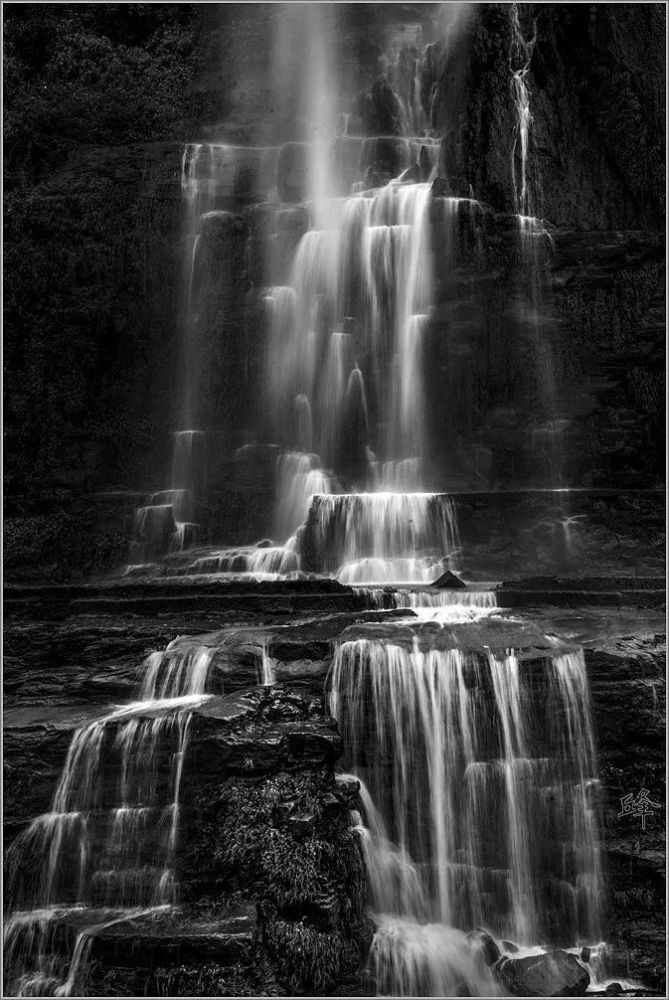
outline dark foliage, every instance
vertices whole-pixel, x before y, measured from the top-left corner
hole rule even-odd
[[[194,86],[196,32],[193,6],[161,4],[54,5],[20,4],[6,7],[4,24],[5,166],[5,489],[12,495],[37,494],[58,484],[79,490],[94,487],[99,480],[124,485],[139,469],[153,439],[161,443],[165,432],[160,422],[172,418],[167,397],[172,386],[179,285],[180,204],[164,185],[147,189],[146,174],[151,144],[174,142],[172,163],[164,153],[160,163],[165,181],[178,180],[179,145],[199,113]],[[128,455],[138,456],[139,466],[127,467]]]

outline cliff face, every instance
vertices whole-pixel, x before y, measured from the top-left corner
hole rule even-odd
[[[451,171],[472,185],[477,197],[500,210],[513,210],[514,201],[511,168],[516,113],[512,102],[511,75],[529,57],[525,83],[529,93],[528,181],[536,214],[560,227],[585,230],[663,229],[664,193],[662,139],[664,115],[664,55],[665,17],[662,5],[518,4],[521,39],[535,45],[520,58],[513,48],[513,29],[510,4],[485,4],[456,25],[447,43],[438,43],[424,70],[426,91],[434,90],[431,121],[449,137]]]

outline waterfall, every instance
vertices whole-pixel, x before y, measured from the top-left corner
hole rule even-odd
[[[178,898],[174,870],[178,842],[183,764],[187,748],[192,709],[210,697],[205,693],[212,653],[208,648],[183,651],[169,647],[162,653],[152,653],[143,664],[137,699],[78,729],[73,736],[49,812],[36,818],[8,851],[8,899],[13,910],[4,925],[5,987],[12,996],[69,996],[82,986],[81,979],[95,934],[114,923],[171,908]],[[70,950],[63,946],[63,921],[71,920],[79,929]]]
[[[464,980],[471,994],[489,993],[469,966],[463,933],[477,926],[522,945],[596,943],[599,939],[602,878],[598,838],[596,763],[583,655],[580,650],[550,657],[539,670],[535,661],[527,664],[511,650],[501,654],[422,649],[417,637],[411,647],[363,638],[338,645],[328,682],[330,710],[339,723],[345,747],[345,767],[361,779],[362,845],[368,864],[371,904],[379,924],[371,954],[380,992],[401,995],[447,995],[453,990],[454,977],[470,969]]]
[[[324,495],[315,498],[300,543],[303,549],[310,547],[315,554],[320,572],[335,572],[341,582],[351,584],[400,581],[430,583],[437,579],[453,559],[458,548],[458,537],[453,503],[447,497],[425,493],[379,493],[366,494]]]
[[[496,593],[489,591],[405,590],[399,589],[392,595],[393,607],[410,609],[413,615],[421,620],[438,622],[442,624],[471,621],[475,621],[490,615],[497,609]]]
[[[430,464],[429,410],[424,377],[434,295],[433,255],[437,246],[447,268],[456,256],[461,207],[471,210],[469,200],[434,196],[431,185],[438,169],[440,146],[437,139],[418,134],[427,124],[419,101],[419,61],[404,44],[390,53],[389,62],[397,89],[377,83],[400,111],[401,137],[373,136],[357,139],[341,135],[341,119],[332,113],[333,76],[322,13],[313,11],[302,29],[291,28],[310,43],[303,75],[309,94],[304,110],[307,132],[303,202],[309,213],[309,227],[295,248],[287,283],[267,287],[262,293],[268,322],[264,395],[271,424],[270,438],[282,448],[277,467],[275,535],[299,552],[301,568],[336,574],[342,583],[401,581],[431,582],[454,557],[456,547],[453,509],[442,526],[424,487]],[[285,88],[289,86],[285,57],[287,25],[276,36],[275,68],[283,66]],[[357,141],[360,147],[356,179],[342,150]],[[338,553],[327,538],[330,528],[338,538],[352,529],[351,537]],[[406,516],[415,516],[419,525],[403,534],[398,526]],[[296,150],[283,156],[289,163]],[[374,521],[373,539],[367,527]]]
[[[256,580],[270,581],[284,578],[299,569],[299,556],[290,546],[270,546],[266,547],[246,546],[225,549],[213,550],[203,556],[199,556],[187,564],[178,566],[170,570],[170,574],[211,574],[228,575],[234,577],[247,576]]]
[[[272,287],[265,294],[270,322],[267,355],[267,401],[283,443],[296,450],[298,445],[294,414],[296,406],[309,413],[310,443],[323,466],[337,473],[344,460],[351,461],[349,427],[351,380],[357,384],[364,439],[352,443],[359,456],[351,476],[359,487],[396,488],[398,465],[402,468],[401,487],[419,489],[427,447],[424,412],[423,351],[432,294],[430,231],[436,206],[428,183],[391,183],[380,189],[328,201],[327,229],[310,229],[296,249],[289,285]],[[440,199],[439,236],[450,246],[448,234],[456,223],[461,199]],[[369,438],[372,426],[380,429]],[[369,460],[377,451],[381,458]],[[282,504],[282,486],[277,501]]]

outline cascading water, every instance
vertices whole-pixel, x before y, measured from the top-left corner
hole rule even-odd
[[[430,541],[431,558],[408,536],[400,547],[393,527],[415,503],[409,497],[423,488],[429,465],[429,424],[423,380],[424,350],[433,299],[433,232],[447,254],[453,252],[460,209],[470,204],[464,199],[435,197],[430,183],[437,173],[440,143],[430,136],[411,135],[427,125],[419,96],[419,59],[406,40],[389,53],[388,63],[396,91],[380,80],[378,87],[395,111],[401,136],[352,137],[339,135],[342,116],[332,114],[332,94],[337,91],[324,12],[310,5],[306,30],[310,41],[302,81],[309,98],[304,112],[307,123],[305,199],[310,225],[295,250],[287,284],[271,286],[263,293],[268,319],[266,406],[272,438],[283,449],[278,464],[275,533],[303,556],[303,540],[291,538],[305,521],[313,496],[323,495],[322,502],[351,490],[358,492],[360,516],[382,518],[369,552],[353,543],[343,559],[324,568],[346,582],[399,580],[430,581],[432,567],[453,554],[450,539],[434,536]],[[394,180],[385,174],[389,156],[394,162]],[[386,494],[381,506],[366,491]],[[349,167],[357,144],[357,175]],[[418,505],[431,503],[425,494]]]
[[[274,422],[290,451],[281,457],[278,488],[279,529],[293,531],[306,514],[309,498],[329,483],[328,493],[341,491],[337,480],[361,489],[417,491],[422,480],[427,453],[422,347],[431,299],[430,229],[434,224],[447,233],[455,225],[461,199],[434,199],[428,183],[393,184],[328,203],[328,228],[308,230],[297,249],[289,286],[271,287],[266,295],[270,325],[268,353],[268,403]]]
[[[454,506],[448,497],[424,493],[392,493],[380,492],[366,494],[326,495],[315,497],[301,540],[303,552],[308,548],[321,572],[335,573],[342,582],[352,584],[401,581],[405,582],[428,583],[440,576],[444,569],[454,567],[459,548]]]
[[[381,995],[489,995],[495,991],[494,981],[474,956],[464,933],[477,926],[522,945],[553,942],[564,946],[599,941],[602,879],[597,829],[597,789],[596,766],[583,655],[579,650],[547,659],[544,670],[528,667],[513,652],[481,654],[422,648],[417,637],[412,648],[375,640],[359,639],[338,645],[328,685],[331,711],[339,722],[346,749],[345,765],[361,780],[362,817],[356,820],[368,869],[371,899],[377,927],[370,960]]]
[[[171,908],[177,901],[174,867],[179,829],[181,780],[192,710],[209,697],[205,692],[212,652],[206,648],[184,651],[167,647],[164,653],[151,653],[143,667],[138,700],[115,710],[75,731],[49,813],[36,818],[8,851],[8,899],[12,911],[4,927],[5,989],[10,996],[70,996],[78,989],[96,932],[115,923]],[[64,945],[63,924],[78,928],[72,946]]]
[[[184,271],[182,279],[183,299],[181,322],[182,338],[180,415],[186,428],[193,428],[200,415],[198,403],[201,362],[198,340],[196,303],[194,290],[197,265],[205,220],[215,214],[214,208],[219,191],[225,179],[226,168],[235,161],[227,146],[189,144],[184,148],[181,173],[181,189],[186,208]],[[134,514],[130,547],[131,563],[151,562],[169,552],[178,552],[192,547],[197,541],[200,529],[201,504],[204,494],[206,475],[206,453],[205,436],[202,430],[184,429],[174,433],[170,489],[154,492]]]

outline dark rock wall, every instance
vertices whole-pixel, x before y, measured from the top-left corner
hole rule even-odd
[[[665,15],[662,4],[522,4],[518,4],[521,33],[526,41],[536,38],[526,82],[530,92],[529,179],[536,214],[558,226],[582,229],[662,229],[665,191],[663,151]],[[435,87],[431,123],[445,133],[451,172],[471,183],[477,197],[499,210],[513,210],[514,200],[510,169],[516,116],[510,94],[511,4],[484,4],[462,15],[446,43],[438,41],[431,59],[423,67],[423,92]]]
[[[168,451],[175,377],[175,344],[181,262],[181,206],[178,179],[183,138],[192,133],[207,101],[193,86],[197,45],[194,10],[190,5],[133,4],[25,5],[4,12],[5,154],[5,365],[6,488],[12,496],[61,490],[81,492],[96,486],[148,482]]]
[[[665,665],[666,651],[664,637],[641,629],[634,636],[619,635],[585,648],[603,795],[603,826],[606,872],[609,889],[606,939],[614,947],[619,962],[618,975],[624,975],[633,970],[646,986],[662,991],[665,979],[665,925],[663,920],[665,891],[665,816],[664,801],[666,776],[664,736],[665,726]],[[643,827],[641,816],[620,815],[623,810],[622,797],[638,797],[645,788],[653,805]]]

